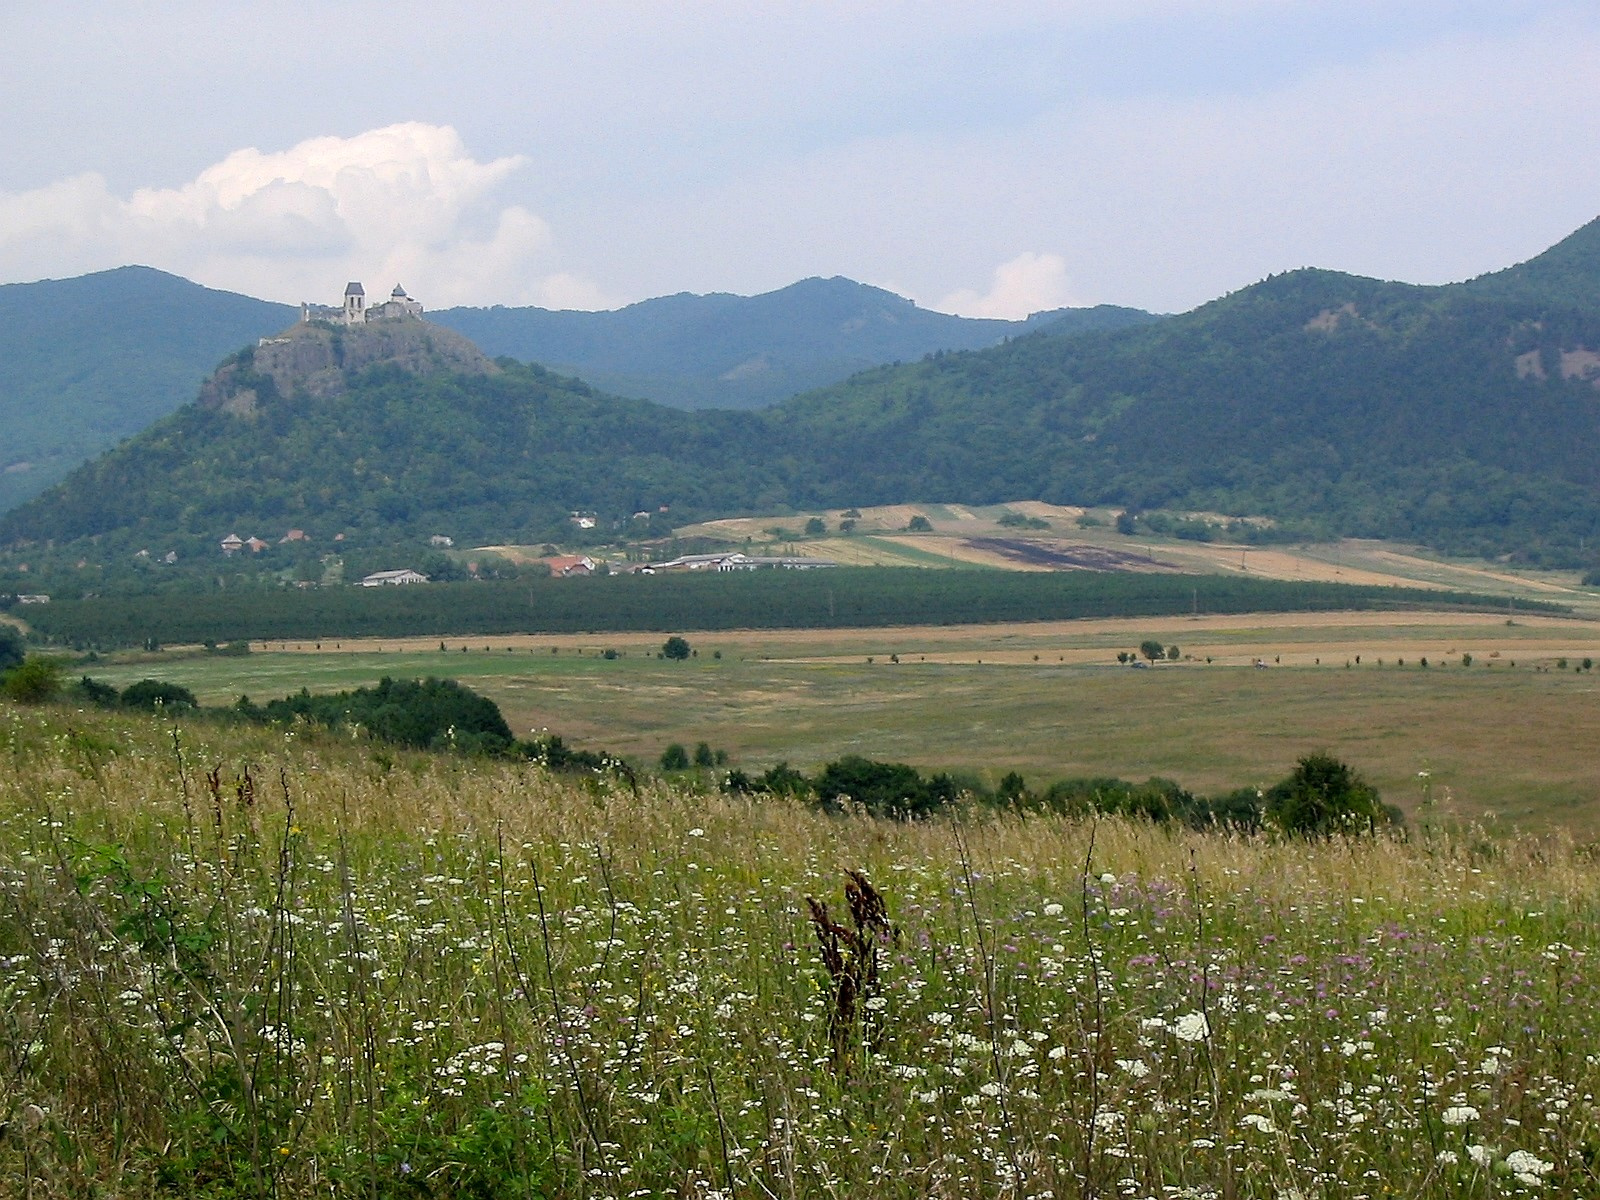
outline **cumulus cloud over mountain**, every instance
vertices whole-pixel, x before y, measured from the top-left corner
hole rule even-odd
[[[140,261],[211,285],[290,302],[323,296],[348,277],[382,286],[398,279],[431,306],[492,302],[570,307],[595,306],[603,299],[587,280],[558,268],[550,227],[535,212],[500,197],[505,181],[528,164],[520,155],[479,162],[450,126],[407,122],[344,137],[316,137],[275,153],[249,148],[235,151],[176,188],[139,188],[126,197],[116,195],[98,174],[86,173],[26,192],[0,193],[0,274],[10,278],[82,272]]]
[[[933,307],[963,316],[1008,319],[1020,319],[1041,311],[1069,306],[1075,302],[1071,297],[1065,261],[1058,255],[1028,251],[995,267],[989,290],[983,294],[971,289],[959,290],[944,297]]]

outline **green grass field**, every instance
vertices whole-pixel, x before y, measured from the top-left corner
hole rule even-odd
[[[1512,827],[1600,834],[1600,761],[1586,751],[1600,734],[1600,681],[1577,668],[1585,654],[1600,659],[1600,627],[1585,622],[1529,618],[1517,624],[1460,614],[1334,615],[873,631],[740,632],[691,635],[699,656],[685,664],[658,660],[656,635],[449,640],[446,648],[333,642],[236,658],[165,654],[87,668],[119,687],[150,675],[183,683],[210,704],[361,686],[387,675],[454,677],[498,701],[519,736],[545,728],[579,745],[608,749],[649,766],[667,744],[706,741],[749,770],[785,761],[806,770],[847,753],[908,762],[920,769],[971,770],[992,784],[1012,769],[1038,784],[1076,775],[1166,776],[1202,793],[1275,782],[1306,752],[1325,750],[1353,764],[1393,802],[1411,810],[1428,790],[1458,813]],[[1146,636],[1179,645],[1192,659],[1137,672],[1115,666],[1115,653]],[[1257,658],[1279,661],[1266,671],[1249,666]]]

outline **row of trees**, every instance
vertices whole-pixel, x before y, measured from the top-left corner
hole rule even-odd
[[[1359,610],[1414,604],[1503,607],[1503,601],[1459,593],[1234,577],[1087,572],[1035,573],[977,570],[915,571],[877,566],[812,571],[772,571],[430,584],[403,588],[274,589],[195,595],[176,605],[163,596],[106,596],[85,600],[59,599],[29,613],[36,632],[55,643],[82,648],[183,643],[416,635],[745,628],[846,628],[1216,613]],[[1520,607],[1558,612],[1557,606],[1528,603]]]
[[[940,772],[926,778],[909,765],[849,756],[830,762],[811,778],[782,763],[755,777],[737,770],[728,773],[724,787],[734,793],[796,795],[831,813],[854,805],[875,816],[904,819],[929,816],[969,796],[981,803],[1017,811],[1077,815],[1097,814],[1180,824],[1197,829],[1225,828],[1243,832],[1271,831],[1298,837],[1372,833],[1382,826],[1404,823],[1400,810],[1382,803],[1379,793],[1347,764],[1323,752],[1302,757],[1291,774],[1269,789],[1244,788],[1213,797],[1198,796],[1170,780],[1152,778],[1140,784],[1110,777],[1059,780],[1036,792],[1017,772],[1008,773],[992,791],[975,780]]]

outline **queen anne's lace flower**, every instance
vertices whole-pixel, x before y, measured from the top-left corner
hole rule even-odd
[[[1204,1013],[1194,1012],[1179,1017],[1172,1025],[1173,1034],[1180,1040],[1190,1042],[1198,1042],[1206,1040],[1210,1035],[1209,1025]]]
[[[1542,1160],[1530,1152],[1518,1149],[1509,1153],[1505,1160],[1506,1165],[1517,1177],[1519,1181],[1528,1184],[1540,1183],[1541,1177],[1553,1171],[1555,1163]]]

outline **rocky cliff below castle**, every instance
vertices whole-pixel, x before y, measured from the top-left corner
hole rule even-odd
[[[197,402],[202,408],[225,411],[248,419],[270,395],[325,398],[342,393],[353,376],[373,366],[392,366],[419,376],[442,373],[484,376],[499,373],[500,368],[463,335],[416,318],[339,327],[316,322],[299,324],[227,359],[201,388]]]

